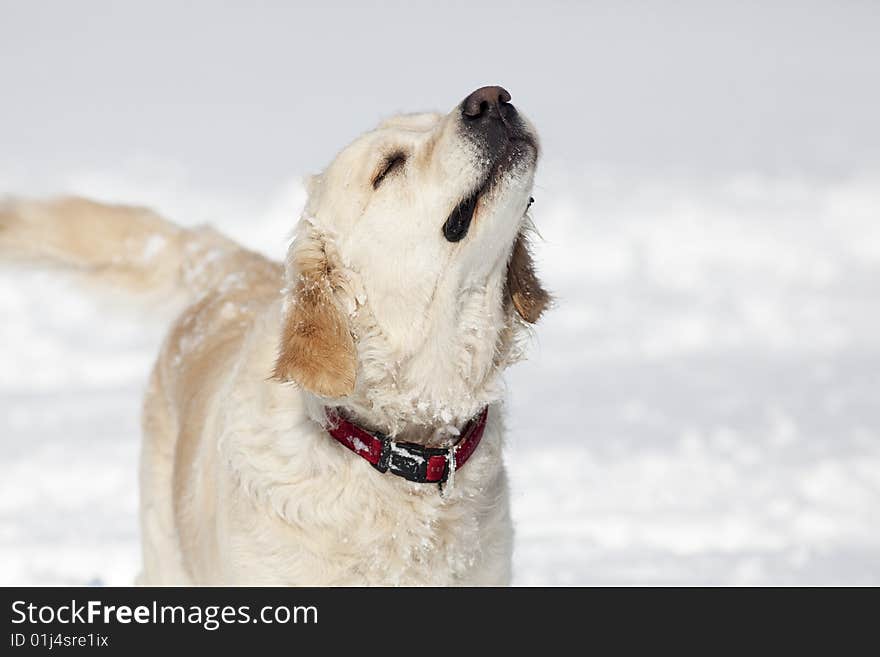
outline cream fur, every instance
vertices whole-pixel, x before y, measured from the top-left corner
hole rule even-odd
[[[468,236],[459,243],[446,242],[440,230],[444,219],[491,164],[458,127],[459,113],[398,116],[359,138],[309,183],[309,199],[284,267],[246,250],[207,229],[184,231],[143,210],[105,206],[76,198],[51,202],[11,202],[0,208],[0,252],[50,261],[134,289],[184,290],[191,301],[166,338],[150,380],[143,411],[144,436],[140,474],[143,569],[140,581],[146,584],[447,585],[509,583],[511,574],[512,530],[502,453],[503,433],[501,372],[519,357],[527,329],[506,296],[508,262],[516,239],[523,234],[537,151],[511,164],[499,182],[480,202]],[[438,485],[416,484],[376,470],[330,438],[323,428],[325,406],[334,405],[363,425],[402,439],[447,445],[467,420],[488,404],[491,408],[484,438],[473,456],[442,495]],[[303,374],[303,368],[319,368],[326,351],[304,365],[298,358],[313,329],[296,314],[311,311],[339,320],[341,338],[352,341],[350,386],[337,387],[338,375]],[[407,162],[374,189],[372,182],[388,153],[405,152]],[[296,333],[295,352],[285,361],[284,326]],[[347,360],[343,351],[330,351],[341,359],[334,372],[345,372]],[[302,297],[307,282],[316,293],[307,306]],[[336,389],[346,392],[333,400],[316,394]]]

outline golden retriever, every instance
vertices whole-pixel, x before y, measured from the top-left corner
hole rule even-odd
[[[538,154],[537,134],[499,86],[477,89],[449,113],[395,116],[347,146],[323,173],[308,180],[308,200],[283,266],[245,249],[208,228],[181,229],[145,209],[107,205],[76,198],[44,202],[11,200],[0,208],[0,248],[5,257],[44,261],[132,291],[183,292],[189,303],[167,336],[152,372],[144,404],[140,479],[143,568],[139,581],[148,584],[439,585],[502,585],[511,579],[512,527],[503,461],[502,371],[522,355],[522,345],[550,299],[535,274],[526,241],[527,213]]]

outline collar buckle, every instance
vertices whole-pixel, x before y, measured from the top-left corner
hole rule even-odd
[[[388,436],[376,432],[375,437],[381,441],[381,449],[378,461],[372,464],[375,469],[384,474],[389,469],[390,461],[392,451],[391,447],[393,442]]]
[[[407,442],[397,442],[383,435],[380,438],[382,442],[381,456],[374,467],[381,472],[389,471],[394,474],[416,483],[441,483],[445,481],[448,475],[448,449],[427,447],[419,444]]]

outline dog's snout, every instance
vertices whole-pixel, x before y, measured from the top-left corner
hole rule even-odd
[[[511,97],[507,90],[499,86],[486,86],[478,89],[466,97],[462,104],[462,113],[467,119],[474,120],[490,118],[503,120],[516,110],[509,103]]]

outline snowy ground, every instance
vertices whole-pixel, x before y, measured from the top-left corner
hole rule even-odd
[[[531,359],[509,372],[511,437],[508,453],[517,533],[515,567],[518,584],[880,584],[880,175],[832,180],[775,179],[748,175],[720,180],[647,180],[594,171],[565,175],[549,166],[539,184],[534,215],[545,241],[536,245],[544,277],[559,303],[537,331]],[[129,584],[139,565],[136,469],[140,394],[164,326],[125,314],[45,274],[1,271],[0,290],[0,584]],[[211,221],[247,244],[278,255],[303,196],[296,180],[267,201],[189,189],[177,171],[153,177],[122,172],[72,176],[55,187],[108,199],[148,203],[183,223]],[[26,191],[14,180],[0,181],[0,190]]]

